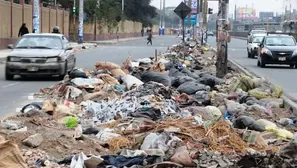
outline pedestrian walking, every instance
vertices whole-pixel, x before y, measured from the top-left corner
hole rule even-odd
[[[147,40],[148,40],[147,45],[150,43],[152,46],[152,33],[149,33]]]
[[[29,33],[29,31],[27,27],[26,28],[26,23],[23,23],[19,30],[18,37],[20,37],[24,35]]]
[[[144,35],[144,29],[142,27],[141,32],[142,38]]]

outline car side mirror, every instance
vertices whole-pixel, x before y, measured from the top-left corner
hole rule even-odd
[[[14,45],[12,44],[10,44],[6,47],[9,49],[13,49],[14,47]]]
[[[68,47],[67,46],[66,51],[73,50],[73,47]]]

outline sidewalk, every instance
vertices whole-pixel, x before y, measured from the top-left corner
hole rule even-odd
[[[122,38],[118,40],[116,39],[111,40],[97,41],[87,41],[90,43],[95,43],[99,45],[102,45],[115,44],[122,42],[131,41],[141,39],[146,38],[146,36],[142,37],[138,37],[128,38]]]

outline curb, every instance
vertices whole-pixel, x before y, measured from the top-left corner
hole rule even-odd
[[[253,77],[260,77],[260,76],[243,67],[234,61],[229,59],[228,60],[228,64],[231,68],[235,69],[240,72],[243,73],[248,76]],[[284,107],[287,108],[291,109],[296,115],[297,113],[297,103],[293,101],[293,98],[286,93],[284,92],[282,96],[281,97],[284,101]],[[215,52],[217,52],[217,50],[208,44],[207,44],[211,49],[212,50]]]
[[[124,39],[117,41],[116,39],[113,41],[90,41],[87,43],[94,43],[100,45],[104,45],[115,44],[123,42],[131,41],[141,39],[146,37],[140,37],[138,38]]]

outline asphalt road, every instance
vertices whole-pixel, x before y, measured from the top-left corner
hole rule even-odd
[[[174,36],[156,36],[153,40],[153,45],[146,45],[146,38],[131,41],[123,42],[113,45],[109,45],[99,46],[95,49],[85,51],[77,53],[77,67],[89,69],[93,69],[96,62],[99,61],[108,61],[113,62],[119,64],[123,63],[128,56],[130,56],[134,59],[149,57],[155,55],[155,48],[159,52],[164,52],[169,47],[181,41]],[[27,79],[17,78],[13,81],[6,81],[4,77],[4,65],[0,65],[0,118],[2,118],[13,113],[17,112],[25,105],[36,100],[32,100],[32,95],[37,92],[38,92],[40,88],[48,87],[53,85],[58,82],[56,79],[42,78]]]
[[[229,58],[248,70],[262,77],[267,77],[272,82],[275,84],[282,86],[284,90],[288,95],[296,100],[297,100],[297,85],[296,87],[297,81],[296,75],[297,73],[297,69],[292,69],[288,67],[290,66],[280,65],[269,65],[265,68],[263,68],[257,67],[257,59],[251,59],[247,57],[247,45],[246,40],[238,39],[233,38],[231,42],[229,43],[228,48],[229,54]],[[215,38],[211,37],[208,38],[208,43],[212,46],[216,47],[216,45]]]

